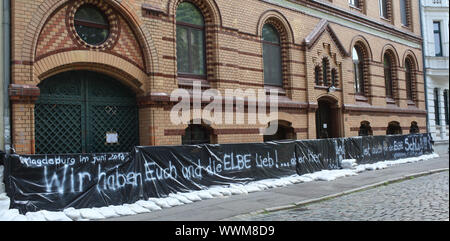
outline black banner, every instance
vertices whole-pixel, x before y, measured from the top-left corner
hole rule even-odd
[[[17,208],[22,213],[41,210],[59,211],[71,207],[79,209],[131,203],[152,197],[166,197],[169,193],[199,190],[215,185],[244,184],[253,181],[271,178],[277,178],[297,174],[301,175],[327,169],[340,169],[342,159],[357,159],[359,163],[368,163],[417,156],[432,152],[431,136],[427,134],[419,135],[345,138],[317,140],[269,142],[265,143],[154,147],[136,147],[132,153],[85,154],[71,155],[10,155],[5,162],[5,181],[7,194],[11,199],[11,208]]]

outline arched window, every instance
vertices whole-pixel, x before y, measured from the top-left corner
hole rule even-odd
[[[387,135],[401,135],[403,132],[399,122],[393,121],[394,122],[390,122],[387,129]]]
[[[411,25],[411,1],[409,0],[400,0],[400,5],[401,21],[402,25],[406,27],[410,27]]]
[[[337,86],[338,78],[338,73],[336,69],[334,67],[331,72],[331,86]]]
[[[390,98],[394,98],[393,89],[393,62],[391,57],[387,52],[384,56],[384,71],[385,83],[386,93],[386,97]]]
[[[211,144],[211,133],[210,128],[207,127],[203,125],[197,124],[190,124],[186,130],[185,131],[185,135],[182,136],[182,144],[185,145],[194,145],[207,144]]]
[[[359,132],[359,136],[372,136],[373,134],[372,127],[371,129],[370,122],[366,121],[362,121],[360,127]]]
[[[278,32],[275,27],[270,24],[264,24],[262,32],[263,53],[264,71],[264,84],[269,85],[283,87],[282,74],[282,64],[281,47],[280,36]]]
[[[322,76],[323,82],[325,86],[328,86],[329,82],[328,81],[328,73],[329,63],[327,58],[323,58],[322,63]]]
[[[176,19],[177,25],[176,29],[177,33],[177,64],[179,77],[180,76],[201,78],[206,79],[205,36],[204,32],[205,27],[203,15],[198,8],[191,3],[187,2],[182,2],[178,7],[176,13]]]
[[[410,131],[411,134],[415,134],[420,133],[420,128],[418,127],[418,123],[415,121],[414,120],[411,124]]]
[[[405,62],[405,72],[406,88],[407,96],[408,100],[413,100],[413,66],[411,61],[408,57]]]
[[[321,83],[321,70],[320,66],[316,66],[314,70],[315,76],[315,83],[316,85],[320,85]]]
[[[380,16],[384,18],[389,20],[391,16],[391,0],[379,0],[379,6]]]
[[[364,95],[365,93],[364,72],[364,63],[363,56],[360,49],[357,47],[353,47],[352,53],[353,63],[354,75],[355,89],[355,93],[357,94]]]
[[[77,33],[82,40],[89,44],[94,45],[100,45],[108,39],[109,35],[109,24],[107,19],[101,11],[92,5],[87,4],[80,7],[76,12],[74,18],[75,28]]]

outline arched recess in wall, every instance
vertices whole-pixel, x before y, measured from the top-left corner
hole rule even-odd
[[[371,81],[370,64],[373,60],[372,50],[367,39],[360,35],[354,37],[351,43],[349,53],[351,53],[354,60],[355,49],[357,54],[359,54],[361,59],[358,60],[360,64],[358,74],[359,76],[354,75],[355,87],[355,92],[362,94],[367,97],[371,95],[370,87]],[[357,78],[362,78],[362,80],[358,79],[362,85],[356,85]]]
[[[217,144],[217,136],[214,132],[214,130],[211,125],[209,121],[203,120],[197,120],[199,119],[190,121],[187,127],[184,131],[184,133],[181,137],[183,146],[184,145],[190,145],[211,144]]]
[[[350,53],[352,52],[352,48],[356,45],[360,45],[360,46],[364,47],[365,51],[366,51],[365,53],[369,61],[373,61],[373,55],[371,47],[368,41],[365,37],[361,35],[358,35],[353,38],[349,47],[349,49],[348,53]]]
[[[407,50],[404,54],[402,60],[402,64],[403,68],[405,71],[405,78],[407,82],[407,91],[411,91],[410,96],[408,96],[408,99],[414,102],[414,104],[418,105],[418,91],[419,93],[418,84],[418,79],[419,65],[418,60],[416,56],[413,51],[409,50]],[[410,81],[410,86],[408,86],[408,81]]]
[[[400,63],[398,54],[396,50],[392,45],[388,44],[383,49],[381,58],[381,62],[384,67],[384,73],[386,88],[386,95],[389,99],[393,99],[398,106],[399,103],[400,96],[399,92],[399,88],[398,73],[399,63]]]
[[[373,131],[371,125],[371,123],[367,121],[362,121],[360,125],[360,127],[358,133],[359,136],[371,136],[373,135]]]
[[[290,47],[294,42],[294,34],[289,22],[283,14],[276,10],[266,10],[260,17],[257,24],[256,34],[262,41],[263,37],[263,30],[265,25],[269,25],[273,27],[278,33],[280,40],[281,47],[282,79],[282,87],[287,88],[293,86],[293,78],[291,72],[290,59],[291,61]],[[262,67],[264,68],[264,64]]]
[[[389,44],[388,44],[384,46],[381,53],[381,57],[380,58],[382,63],[385,54],[387,53],[391,55],[394,61],[394,63],[396,67],[400,66],[400,61],[399,56],[397,52],[395,47],[393,45]]]
[[[395,121],[393,121],[388,124],[388,125],[386,133],[388,135],[399,135],[403,134],[403,132],[402,127],[401,127],[399,122]]]
[[[297,139],[296,134],[293,127],[292,128],[292,123],[284,120],[277,120],[277,132],[272,135],[264,135],[264,142],[276,141],[289,140],[293,140]],[[268,128],[276,124],[274,121],[273,121],[268,124]]]
[[[147,74],[137,67],[129,62],[116,56],[106,53],[88,51],[82,51],[84,54],[77,54],[81,51],[72,51],[68,52],[63,52],[49,56],[39,61],[34,64],[34,72],[38,80],[43,80],[57,74],[67,71],[74,70],[73,69],[94,71],[108,75],[118,80],[130,88],[137,94],[141,94],[145,92],[143,84],[140,80],[147,78]],[[107,65],[103,62],[96,59],[94,56],[101,58],[107,58],[110,60]],[[58,62],[57,66],[48,65],[47,63],[51,63],[53,62]]]
[[[132,29],[140,46],[141,47],[145,62],[144,72],[149,74],[158,72],[157,50],[150,33],[145,27],[145,25],[137,14],[138,11],[135,10],[130,0],[119,1],[105,0],[100,0],[108,4],[122,16]],[[70,0],[48,0],[41,4],[33,14],[30,21],[31,24],[27,24],[22,44],[23,47],[18,54],[22,62],[34,63],[36,57],[35,52],[38,44],[38,40],[45,25],[56,11],[72,1]],[[33,71],[33,68],[30,68],[32,78],[36,78]]]

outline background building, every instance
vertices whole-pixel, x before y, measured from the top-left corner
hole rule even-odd
[[[429,128],[436,143],[436,148],[448,151],[449,129],[449,4],[448,0],[422,0],[422,20],[425,63],[426,73]]]
[[[242,143],[291,138],[304,139],[366,135],[384,135],[426,131],[426,114],[422,56],[422,43],[418,0],[393,1],[344,0],[326,1],[298,0],[141,0],[114,1],[110,0],[12,0],[12,82],[8,89],[12,107],[12,132],[13,144],[18,153],[40,153],[128,151],[134,145],[171,145],[205,143]],[[236,125],[209,123],[175,125],[170,122],[170,111],[176,102],[170,100],[170,93],[177,88],[192,89],[194,81],[200,81],[205,89],[213,88],[223,92],[227,89],[279,89],[279,132],[271,136],[259,136],[259,128],[266,128],[270,123]]]

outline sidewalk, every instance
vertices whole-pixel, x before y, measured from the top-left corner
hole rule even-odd
[[[295,204],[305,203],[331,197],[361,188],[369,187],[374,185],[378,185],[383,182],[401,179],[406,176],[441,170],[449,168],[449,155],[441,155],[440,158],[409,164],[405,164],[391,167],[381,170],[364,172],[356,176],[342,178],[329,182],[315,182],[303,183],[280,188],[271,189],[246,195],[237,195],[229,197],[205,200],[191,204],[175,207],[145,214],[110,219],[107,221],[217,221],[226,219],[243,214],[265,210],[273,210],[285,207],[289,207]]]

